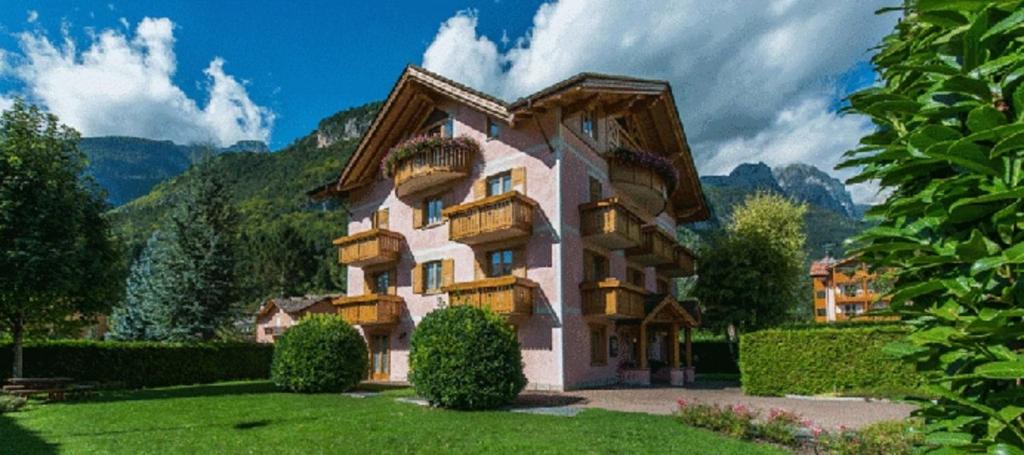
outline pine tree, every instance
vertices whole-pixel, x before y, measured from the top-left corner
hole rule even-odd
[[[172,215],[166,255],[167,278],[162,285],[174,287],[167,290],[170,296],[161,306],[156,326],[161,338],[174,341],[207,340],[214,338],[218,330],[229,323],[232,315],[231,308],[242,298],[236,271],[238,267],[235,254],[237,215],[227,199],[223,184],[216,176],[201,170],[186,189],[182,202]]]
[[[162,338],[164,325],[162,322],[163,310],[172,300],[175,287],[172,282],[176,277],[167,270],[167,242],[158,230],[148,240],[138,259],[132,265],[126,285],[124,300],[112,313],[111,338],[119,340],[157,340]]]

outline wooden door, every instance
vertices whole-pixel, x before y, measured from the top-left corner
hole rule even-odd
[[[370,349],[371,361],[370,379],[384,381],[389,380],[390,360],[390,351],[389,347],[390,341],[390,337],[385,334],[373,334],[371,337]]]

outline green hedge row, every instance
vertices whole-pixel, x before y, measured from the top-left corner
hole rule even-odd
[[[24,347],[24,377],[70,377],[80,381],[117,382],[133,388],[196,384],[233,380],[268,378],[274,345],[249,343],[176,344],[172,343],[60,340],[29,342]],[[0,348],[0,380],[9,378],[12,370],[13,352],[10,343],[1,343]]]
[[[906,330],[895,326],[873,326],[858,328],[773,329],[744,334],[740,339],[740,370],[743,391],[748,394],[775,396],[789,394],[811,395],[816,394],[854,392],[911,392],[919,383],[919,378],[912,366],[892,358],[883,353],[883,346],[906,336]]]

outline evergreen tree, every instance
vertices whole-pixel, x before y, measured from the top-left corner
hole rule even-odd
[[[164,325],[161,320],[165,308],[172,302],[173,292],[177,287],[172,282],[175,277],[167,268],[167,244],[158,230],[149,239],[138,259],[133,263],[127,280],[124,301],[112,311],[110,337],[117,340],[156,340],[162,338]]]
[[[169,298],[161,303],[156,328],[161,338],[174,341],[211,340],[218,330],[230,322],[232,306],[239,302],[241,295],[237,274],[238,265],[235,257],[237,215],[227,199],[223,184],[214,174],[201,171],[185,190],[182,201],[171,217],[166,260],[167,276],[162,285],[173,285],[173,289],[168,289]]]
[[[13,377],[22,377],[22,343],[28,327],[44,327],[62,323],[71,318],[86,319],[106,311],[119,293],[122,282],[120,251],[110,234],[109,224],[103,213],[106,208],[102,194],[88,177],[82,176],[86,158],[78,148],[79,135],[75,130],[60,123],[56,117],[16,99],[12,108],[0,115],[0,324],[11,333],[14,343]]]

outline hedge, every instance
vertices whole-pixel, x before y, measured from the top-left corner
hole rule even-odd
[[[743,391],[747,394],[777,396],[788,394],[807,395],[852,392],[909,392],[918,386],[920,380],[912,365],[901,362],[883,353],[883,346],[906,336],[907,330],[894,326],[871,326],[858,328],[772,329],[742,335],[740,339],[740,371]]]
[[[268,378],[274,346],[267,344],[233,343],[179,344],[173,343],[66,340],[28,342],[24,347],[24,371],[26,377],[69,377],[86,382],[121,383],[130,388],[197,384],[234,380]],[[11,376],[13,352],[10,343],[0,343],[0,379],[5,380]]]

